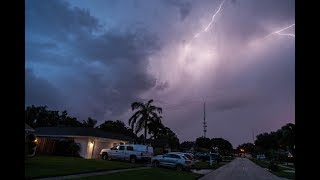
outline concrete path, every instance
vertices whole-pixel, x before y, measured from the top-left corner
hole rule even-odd
[[[283,180],[283,178],[280,178],[267,171],[267,170],[257,165],[248,159],[246,158],[236,158],[236,159],[229,163],[223,166],[204,176],[199,179],[200,180],[253,180]]]
[[[71,175],[63,176],[52,177],[39,179],[37,180],[59,180],[68,179],[79,178],[93,176],[109,174],[114,173],[130,171],[135,170],[149,169],[151,167],[142,167],[138,168],[124,169],[115,170],[103,171],[87,173]]]
[[[193,173],[205,175],[213,171],[213,169],[208,169],[194,170],[194,169],[190,171]]]

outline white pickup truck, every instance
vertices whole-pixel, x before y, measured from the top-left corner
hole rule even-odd
[[[147,145],[129,144],[124,144],[126,145],[121,145],[108,149],[102,149],[100,153],[102,159],[106,160],[117,159],[130,160],[131,163],[135,163],[137,159],[138,160],[150,160],[153,156],[153,147]]]

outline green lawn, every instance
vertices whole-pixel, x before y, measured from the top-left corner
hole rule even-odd
[[[25,160],[25,177],[38,178],[55,176],[75,174],[82,173],[97,171],[107,170],[122,169],[138,167],[143,166],[140,164],[132,164],[128,162],[109,161],[97,159],[87,159],[71,157],[49,156],[38,156]]]
[[[277,176],[282,177],[289,179],[294,179],[295,175],[295,173],[289,172],[285,172],[285,170],[290,170],[290,169],[279,166],[278,165],[279,171],[269,171],[272,173]],[[268,168],[269,162],[256,159],[252,158],[253,159],[249,159],[258,165],[264,168]]]
[[[103,175],[86,177],[80,179],[104,179],[121,180],[125,179],[136,180],[150,179],[151,180],[164,180],[162,179],[169,180],[195,180],[202,176],[203,175],[196,174],[189,172],[179,172],[175,170],[162,168],[152,168],[150,169],[141,170],[137,170],[131,171],[118,173]]]

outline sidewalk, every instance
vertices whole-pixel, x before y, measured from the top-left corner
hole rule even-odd
[[[149,169],[151,167],[142,167],[140,168],[123,169],[115,170],[103,171],[87,173],[77,174],[73,175],[61,176],[53,177],[38,179],[39,180],[57,180],[66,179],[79,178],[93,176],[109,174],[114,173],[130,171],[135,170]]]

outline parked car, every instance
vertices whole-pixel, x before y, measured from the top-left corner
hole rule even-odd
[[[186,170],[189,171],[192,165],[192,161],[189,159],[184,155],[180,153],[176,153],[172,152],[163,155],[159,155],[152,158],[151,161],[153,167],[165,166],[166,167],[176,168],[179,171]]]
[[[176,154],[181,154],[188,158],[190,161],[191,159],[191,166],[193,167],[195,164],[195,160],[194,155],[190,153],[180,152],[170,152]]]
[[[108,160],[115,159],[130,160],[131,163],[135,163],[137,159],[138,160],[150,160],[153,156],[153,147],[147,145],[131,144],[124,144],[126,145],[121,145],[108,149],[102,149],[100,153],[102,159],[106,160],[107,158]]]
[[[266,159],[265,155],[264,154],[260,154],[255,157],[258,159]]]
[[[210,156],[211,156],[211,160],[218,162],[222,162],[222,156],[220,154],[216,153],[209,153],[211,154],[207,153],[197,153],[196,156],[197,159],[204,161],[208,161],[210,160]]]
[[[210,156],[211,154],[211,159],[214,161],[219,162],[217,163],[222,162],[222,156],[220,154],[216,153],[211,153]]]
[[[199,160],[205,161],[210,159],[210,157],[208,153],[204,153],[198,152],[196,153],[195,154],[195,158]]]

